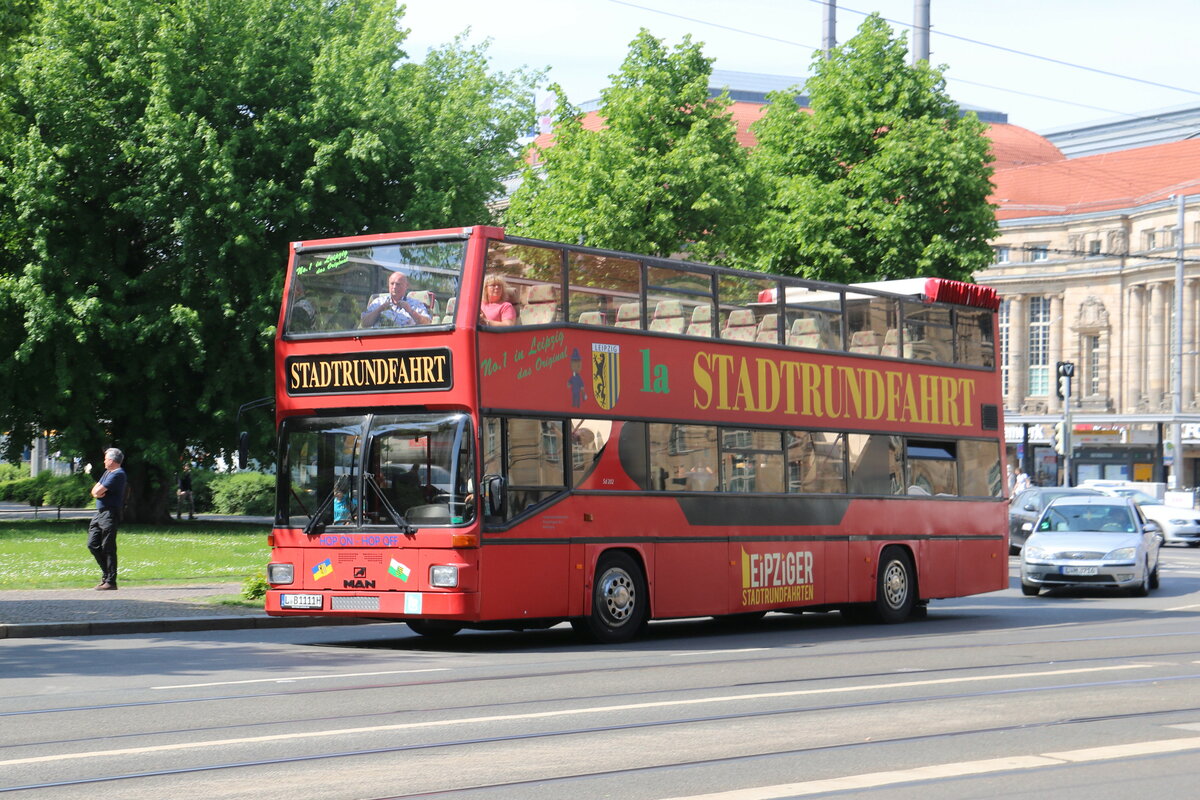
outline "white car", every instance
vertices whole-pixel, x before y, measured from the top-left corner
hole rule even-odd
[[[1033,526],[1021,554],[1021,589],[1026,596],[1037,596],[1042,588],[1075,587],[1105,587],[1126,589],[1136,596],[1145,596],[1158,585],[1159,551],[1162,540],[1158,525],[1144,516],[1130,498],[1101,496],[1064,496],[1051,502]]]
[[[1162,531],[1166,544],[1179,543],[1194,547],[1200,547],[1200,512],[1183,507],[1166,505],[1155,497],[1139,490],[1131,488],[1096,486],[1097,490],[1110,495],[1130,498],[1137,504],[1147,518],[1158,523]]]

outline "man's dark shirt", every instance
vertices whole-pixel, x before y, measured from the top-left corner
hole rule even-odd
[[[104,472],[99,481],[107,490],[104,496],[97,498],[97,510],[106,510],[116,512],[122,511],[127,477],[125,471],[119,466],[117,469]]]

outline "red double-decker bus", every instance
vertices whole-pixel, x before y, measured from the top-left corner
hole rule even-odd
[[[929,600],[997,590],[1008,585],[1000,387],[995,354],[995,293],[988,288],[935,279],[843,286],[514,237],[493,226],[297,242],[292,248],[276,347],[276,406],[279,453],[278,492],[266,608],[271,615],[322,615],[403,620],[421,635],[447,635],[466,627],[533,628],[568,621],[602,641],[628,640],[651,619],[839,609],[847,617],[896,622],[923,611]]]

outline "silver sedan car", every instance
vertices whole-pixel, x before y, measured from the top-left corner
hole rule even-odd
[[[1193,548],[1200,547],[1200,513],[1192,509],[1167,505],[1157,498],[1139,490],[1122,487],[1100,487],[1100,492],[1130,498],[1140,507],[1146,517],[1158,523],[1163,532],[1164,544],[1181,543]]]
[[[1036,596],[1042,588],[1067,587],[1109,587],[1126,589],[1136,596],[1144,596],[1158,586],[1159,551],[1163,538],[1158,524],[1146,518],[1130,498],[1107,496],[1065,496],[1051,502],[1035,523],[1022,551],[1021,572],[1022,591],[1025,595]]]

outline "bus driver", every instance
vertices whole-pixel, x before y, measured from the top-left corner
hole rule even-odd
[[[385,327],[398,327],[428,324],[431,320],[431,312],[423,303],[415,299],[406,297],[408,290],[408,277],[400,272],[393,272],[388,279],[388,292],[372,296],[360,318],[360,328]]]

